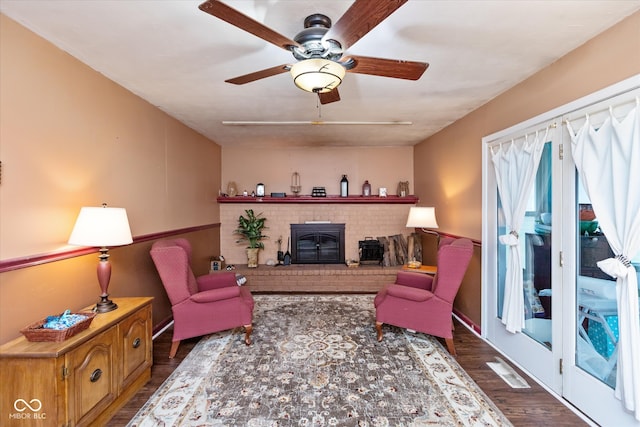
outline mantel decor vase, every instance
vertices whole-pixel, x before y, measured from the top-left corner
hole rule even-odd
[[[362,188],[362,196],[367,197],[371,196],[371,186],[368,180],[365,180],[365,181]]]
[[[260,248],[247,248],[247,267],[250,268],[257,268],[258,266],[259,252]]]

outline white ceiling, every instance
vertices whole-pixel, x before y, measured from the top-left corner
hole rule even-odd
[[[0,11],[30,29],[129,90],[223,146],[258,147],[289,146],[375,146],[414,145],[538,71],[640,8],[640,0],[536,1],[513,0],[483,1],[411,0],[346,51],[356,55],[429,62],[430,66],[420,80],[412,81],[348,73],[340,87],[341,101],[318,107],[316,96],[295,87],[289,74],[285,73],[239,86],[225,83],[225,79],[294,61],[290,53],[199,10],[200,0],[0,0]],[[303,18],[314,13],[323,13],[336,22],[353,2],[343,0],[226,0],[227,4],[289,38],[293,38],[303,27]],[[236,126],[224,125],[222,121],[409,121],[412,125],[304,125]]]

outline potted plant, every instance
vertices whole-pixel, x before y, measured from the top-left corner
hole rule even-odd
[[[246,217],[240,214],[238,221],[238,227],[233,233],[242,236],[235,242],[237,243],[248,242],[247,253],[247,266],[253,268],[258,267],[258,254],[259,250],[265,248],[262,240],[269,237],[263,234],[263,230],[266,229],[265,224],[266,218],[262,217],[262,212],[256,215],[252,209],[245,210]]]

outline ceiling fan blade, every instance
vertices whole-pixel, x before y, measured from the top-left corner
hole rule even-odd
[[[337,88],[335,88],[331,90],[332,91],[322,93],[318,93],[319,98],[322,105],[338,101],[340,101],[340,96]]]
[[[208,0],[198,6],[200,10],[227,22],[264,40],[289,51],[292,46],[298,47],[298,43],[278,33],[259,22],[245,15],[223,3],[217,0]]]
[[[288,72],[290,68],[290,64],[285,64],[258,71],[241,76],[236,77],[231,79],[225,80],[225,82],[240,85],[252,82],[261,79],[269,77],[283,73]]]
[[[351,46],[400,7],[408,1],[406,0],[356,0],[345,13],[329,30],[324,36],[322,40],[328,40],[332,39],[339,42],[344,50]]]
[[[428,67],[429,63],[378,58],[359,56],[349,56],[345,62],[345,66],[349,72],[395,78],[413,80],[417,80],[421,77]]]

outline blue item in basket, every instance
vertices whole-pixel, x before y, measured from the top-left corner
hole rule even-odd
[[[607,359],[612,355],[615,348],[615,344],[607,334],[602,323],[590,319],[588,322],[588,336],[597,352]],[[619,336],[618,323],[618,315],[613,315],[611,316],[605,316],[606,321],[614,336],[617,340]]]
[[[59,316],[48,316],[45,321],[42,327],[47,329],[62,330],[67,329],[73,326],[77,323],[86,319],[88,317],[83,315],[77,314],[71,314],[69,309],[67,310]]]

